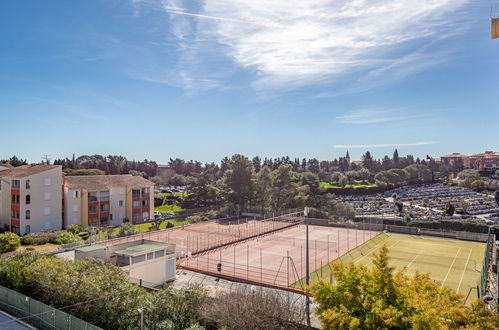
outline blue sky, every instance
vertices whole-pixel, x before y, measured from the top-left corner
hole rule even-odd
[[[441,156],[452,152],[475,153],[488,149],[499,150],[499,40],[490,40],[490,3],[485,1],[457,0],[403,0],[307,1],[223,0],[181,1],[140,0],[52,1],[4,1],[0,6],[0,159],[15,154],[32,162],[38,162],[42,154],[50,154],[54,158],[85,154],[121,154],[132,159],[152,159],[161,163],[176,157],[216,162],[235,153],[273,157],[282,156],[332,159],[349,152],[356,160],[368,149],[378,158],[398,148],[400,154]]]

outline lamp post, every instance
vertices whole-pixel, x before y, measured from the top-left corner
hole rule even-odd
[[[307,287],[310,283],[310,279],[309,258],[309,232],[308,219],[307,219],[309,211],[308,207],[304,207],[304,213],[306,229],[306,283]],[[307,326],[309,327],[311,326],[310,313],[310,298],[308,294],[306,294],[306,312]]]
[[[140,314],[140,329],[143,330],[144,326],[144,308],[142,307],[138,308],[137,310]]]

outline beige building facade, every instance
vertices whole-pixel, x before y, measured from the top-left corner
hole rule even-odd
[[[62,200],[63,180],[62,167],[59,165],[26,165],[13,168],[9,168],[0,170],[0,225],[4,228],[21,235],[27,234],[31,232],[36,232],[48,230],[58,230],[62,229]]]
[[[153,214],[154,208],[154,183],[148,180],[138,176],[124,175],[96,175],[94,176],[68,176],[65,178],[64,193],[64,226],[66,227],[72,224],[81,224],[85,226],[119,226],[125,218],[134,223],[138,223],[149,220],[154,218]]]

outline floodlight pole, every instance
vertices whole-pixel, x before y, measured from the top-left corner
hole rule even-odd
[[[306,284],[307,288],[310,283],[310,279],[309,258],[309,234],[308,215],[308,211],[309,211],[308,207],[305,207],[304,211],[306,230]],[[310,298],[308,293],[306,293],[306,314],[307,326],[311,328],[310,309]]]

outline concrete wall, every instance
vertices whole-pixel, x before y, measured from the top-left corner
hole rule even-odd
[[[112,214],[112,219],[109,223],[113,226],[117,226],[121,224],[126,216],[126,187],[115,187],[110,189],[110,214]],[[120,201],[122,202],[121,205],[123,206],[120,206]]]
[[[10,217],[11,209],[10,211],[11,192],[10,194],[11,188],[10,180],[7,176],[2,178],[0,178],[0,182],[1,186],[0,191],[0,225],[2,228],[6,225],[10,225]]]
[[[149,260],[139,263],[128,266],[121,268],[128,273],[131,278],[145,281],[158,286],[161,285],[168,280],[173,280],[171,279],[167,279],[166,275],[167,273],[166,268],[168,259],[175,259],[174,255],[167,255],[167,256],[155,259]],[[174,269],[169,272],[175,273],[175,262],[167,264]]]
[[[72,224],[82,223],[82,190],[68,189],[66,186],[64,189],[64,224],[65,228]],[[78,197],[75,197],[75,192],[78,192]]]
[[[62,229],[63,220],[62,217],[62,175],[61,168],[56,168],[26,177],[21,178],[20,201],[20,231],[21,235],[25,234],[26,226],[30,225],[30,232],[37,232],[47,230],[58,230]],[[26,210],[30,210],[31,216],[30,220],[25,219]],[[26,203],[26,195],[30,194],[31,202],[28,206]],[[26,189],[26,180],[30,180],[30,189]],[[50,208],[50,215],[45,214],[45,208]],[[50,184],[45,186],[45,179],[50,179]],[[49,193],[50,200],[46,200],[46,193]]]

